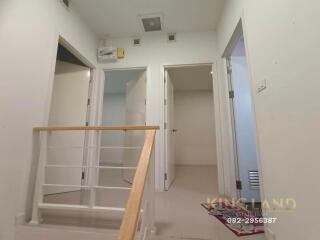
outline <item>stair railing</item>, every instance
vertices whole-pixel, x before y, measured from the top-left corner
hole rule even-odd
[[[105,212],[112,211],[120,211],[124,212],[122,221],[118,236],[118,240],[128,240],[139,239],[143,240],[150,239],[152,230],[154,226],[154,204],[155,184],[154,161],[154,150],[156,130],[160,128],[157,126],[85,126],[55,127],[38,127],[33,129],[36,140],[35,143],[40,146],[34,146],[34,149],[38,149],[37,158],[38,156],[37,170],[34,193],[31,224],[39,224],[41,221],[41,212],[43,209],[64,210]],[[98,161],[89,161],[88,166],[51,165],[47,163],[49,145],[48,144],[48,136],[53,132],[88,131],[97,131],[98,135],[103,131],[144,131],[144,141],[137,166],[134,169],[136,170],[131,188],[121,187],[113,187],[99,186],[94,178],[87,185],[49,184],[45,183],[46,168],[79,168],[86,169],[92,173],[101,168],[120,169],[128,169],[128,167],[116,167],[100,166]],[[85,205],[62,204],[44,203],[44,193],[43,188],[48,187],[70,187],[85,189],[90,191],[90,199],[89,204]],[[130,191],[128,200],[125,208],[103,207],[95,205],[95,193],[97,189],[125,190]],[[92,147],[99,149],[100,147]]]
[[[137,237],[136,233],[139,232],[139,236],[141,240],[151,239],[151,233],[154,226],[154,193],[155,195],[154,186],[154,160],[152,159],[152,155],[156,130],[146,130],[145,140],[137,168],[132,187],[123,218],[118,237],[118,240],[132,240]],[[139,219],[141,219],[141,224],[138,228]]]

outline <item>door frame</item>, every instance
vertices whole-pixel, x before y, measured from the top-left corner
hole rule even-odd
[[[233,152],[234,161],[235,179],[236,182],[241,181],[240,176],[239,159],[237,134],[236,133],[236,120],[234,104],[233,98],[230,97],[230,92],[234,92],[232,81],[232,76],[230,71],[231,67],[230,56],[226,57],[227,78],[227,83],[229,95],[229,99],[230,117],[232,131],[231,132],[232,136]],[[236,195],[239,200],[242,197],[241,192],[242,191],[236,187]]]
[[[48,91],[48,95],[46,103],[46,110],[44,120],[45,124],[48,125],[51,105],[52,99],[52,94],[55,75],[55,71],[57,59],[57,55],[58,45],[60,44],[73,54],[76,57],[86,65],[90,70],[90,83],[88,91],[88,97],[92,98],[95,96],[94,93],[94,87],[97,82],[97,69],[95,65],[89,60],[79,51],[68,42],[65,38],[59,34],[57,34],[55,38],[55,40],[52,47],[52,62],[50,78],[49,86]],[[88,108],[87,113],[87,119],[90,123],[88,124],[93,123],[92,118],[94,114],[94,109],[90,108]]]
[[[149,66],[138,66],[136,67],[105,67],[101,69],[100,73],[100,77],[98,81],[97,87],[98,89],[96,93],[97,99],[95,115],[96,117],[96,121],[95,121],[97,125],[102,125],[103,104],[104,94],[104,89],[106,74],[106,72],[117,71],[121,71],[140,70],[144,70],[146,73],[146,104],[145,119],[146,125],[148,122],[148,110],[147,112],[148,106],[148,85],[150,77],[149,78],[150,71],[148,67]],[[100,135],[97,131],[95,138],[95,146],[101,146],[101,133]],[[97,162],[100,158],[100,151],[98,147],[95,153],[95,158]]]
[[[44,109],[41,122],[44,126],[48,126],[51,104],[52,94],[55,75],[56,62],[57,58],[57,51],[59,42],[87,65],[91,68],[92,72],[91,76],[93,81],[92,100],[96,101],[94,91],[98,82],[98,73],[97,64],[95,61],[91,61],[85,56],[83,52],[78,49],[68,42],[67,38],[65,38],[63,33],[62,33],[55,29],[51,41],[48,45],[48,48],[50,48],[50,53],[48,57],[50,58],[50,67],[46,92],[46,96],[44,104]],[[32,211],[33,197],[35,182],[35,178],[36,174],[33,169],[30,174],[28,187],[29,191],[26,198],[25,215],[25,219],[31,218]],[[93,104],[90,110],[90,118],[89,123],[94,125],[95,121],[95,105]],[[33,158],[33,163],[36,167],[38,159]]]
[[[222,59],[223,75],[221,80],[224,81],[227,87],[228,91],[232,90],[232,86],[231,79],[229,79],[228,66],[228,60],[236,44],[241,37],[243,37],[244,41],[247,64],[248,70],[250,91],[252,107],[253,117],[253,121],[255,132],[256,151],[257,157],[256,155],[260,182],[260,191],[261,201],[263,201],[265,195],[264,192],[263,176],[262,171],[262,164],[260,154],[259,142],[258,137],[259,133],[257,127],[256,110],[254,89],[252,69],[251,64],[250,57],[250,53],[248,49],[248,44],[246,32],[246,28],[245,21],[243,16],[241,16],[231,37],[225,49],[221,58]],[[225,169],[223,170],[229,172],[231,186],[224,186],[230,189],[231,197],[236,196],[239,200],[241,197],[241,193],[237,190],[236,185],[236,181],[240,178],[237,148],[234,113],[233,103],[230,99],[227,91],[225,98],[228,103],[228,115],[229,121],[227,125],[227,129],[230,134],[229,137],[229,141],[231,145],[230,152],[231,159],[229,169]]]
[[[162,111],[163,115],[162,114],[163,124],[162,128],[163,130],[163,145],[161,151],[163,153],[162,157],[163,161],[160,162],[160,170],[159,168],[160,175],[160,179],[163,191],[167,191],[166,186],[166,174],[168,162],[167,159],[167,147],[166,132],[165,128],[166,118],[165,112],[166,114],[166,108],[165,101],[166,97],[165,76],[165,71],[169,69],[179,68],[184,67],[207,66],[211,66],[212,68],[212,74],[213,90],[212,92],[214,96],[215,87],[214,87],[217,76],[216,72],[214,69],[217,64],[213,62],[197,62],[195,63],[184,63],[178,64],[180,63],[170,64],[162,64],[160,68],[161,87],[162,91],[162,102],[160,103],[162,107]],[[213,103],[213,107],[215,108],[217,104]],[[214,120],[215,120],[215,116],[212,116]],[[220,179],[218,179],[219,183]],[[216,136],[214,137],[217,137],[217,133]]]
[[[86,58],[75,48],[65,39],[61,36],[59,36],[59,39],[58,44],[60,44],[64,47],[70,52],[79,60],[85,64],[90,70],[90,77],[88,89],[88,96],[87,105],[86,120],[85,125],[88,126],[92,123],[91,118],[93,114],[93,110],[92,99],[94,95],[94,89],[95,79],[96,81],[95,75],[96,71],[94,65]],[[92,150],[89,148],[90,144],[90,138],[92,137],[92,133],[88,131],[84,131],[83,155],[82,164],[83,166],[87,166],[89,164],[88,159],[90,159],[91,153]],[[89,180],[88,175],[89,177],[89,169],[87,168],[83,168],[82,173],[81,181],[81,185],[88,185]],[[84,189],[80,189],[81,193],[82,194],[86,193]],[[84,200],[82,195],[81,200],[82,201]]]
[[[103,102],[104,92],[105,79],[106,77],[106,72],[117,71],[121,71],[140,70],[145,70],[146,74],[146,108],[147,110],[148,102],[148,96],[147,98],[148,92],[148,84],[150,77],[149,78],[150,72],[148,66],[139,66],[137,67],[109,67],[111,68],[105,67],[100,71],[101,75],[99,79],[98,88],[97,98],[98,100],[96,106],[97,106],[96,117],[96,121],[97,125],[101,125],[102,123]],[[148,122],[148,114],[146,110],[146,122]]]
[[[168,129],[170,131],[168,128],[168,121],[169,117],[168,110],[170,113],[168,97],[171,93],[172,92],[168,92],[168,88],[167,84],[169,84],[168,79],[169,81],[169,71],[168,73],[169,68],[165,68],[164,71],[164,139],[165,143],[164,146],[165,152],[164,150],[165,161],[164,186],[164,191],[168,191],[173,181],[169,182],[171,181],[169,180],[173,178],[168,179],[168,169],[169,171],[168,159],[169,155],[168,150],[168,140],[170,136],[168,133]],[[171,81],[172,89],[174,91],[172,82]],[[172,98],[171,101],[173,100]]]
[[[56,71],[57,55],[59,44],[60,44],[76,57],[79,60],[90,70],[90,79],[88,89],[88,102],[86,114],[86,124],[90,125],[94,123],[94,119],[93,118],[95,109],[93,104],[92,104],[94,96],[95,96],[94,92],[95,86],[97,82],[97,69],[95,64],[88,59],[77,49],[70,43],[60,34],[56,32],[55,40],[53,41],[52,52],[53,52],[52,57],[52,66],[48,91],[48,96],[46,102],[46,110],[44,120],[45,124],[48,126],[51,107],[53,90],[55,75]],[[83,148],[83,160],[82,158],[83,165],[86,165],[87,159],[91,158],[91,152],[88,147],[91,141],[92,133],[88,132],[85,132]],[[81,180],[81,185],[86,185],[87,180],[89,179],[83,178]],[[83,169],[83,174],[87,175],[87,169]]]

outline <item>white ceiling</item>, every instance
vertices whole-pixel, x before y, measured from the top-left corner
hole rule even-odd
[[[204,65],[202,66],[193,66],[173,68],[168,69],[168,72],[170,76],[170,78],[174,86],[174,90],[177,91],[184,91],[199,90],[203,91],[208,90],[212,90],[213,88],[213,81],[211,73],[212,69],[212,67],[208,65]]]
[[[164,17],[164,32],[168,33],[172,32],[201,31],[207,31],[214,30],[218,22],[221,11],[225,0],[71,0],[72,6],[79,12],[82,17],[97,34],[101,37],[131,37],[144,34],[139,20],[138,15],[146,15],[156,13],[162,13]]]

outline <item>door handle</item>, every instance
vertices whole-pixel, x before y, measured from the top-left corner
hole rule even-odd
[[[172,129],[173,134],[174,133],[178,131],[177,129]]]

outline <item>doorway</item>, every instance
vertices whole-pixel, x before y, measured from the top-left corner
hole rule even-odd
[[[132,69],[110,70],[105,71],[102,111],[102,125],[146,125],[146,69],[144,68]],[[126,168],[132,168],[136,167],[144,137],[144,131],[109,131],[107,132],[101,132],[99,166],[110,166],[121,167],[121,170],[109,170],[109,174],[106,169],[101,168],[98,174],[100,177],[109,175],[114,177],[111,179],[105,179],[100,181],[114,181],[118,180],[117,185],[129,186],[133,183],[134,171]]]
[[[236,185],[238,198],[241,198],[243,203],[246,203],[251,208],[253,201],[257,207],[261,202],[260,184],[258,166],[256,139],[256,133],[252,101],[252,97],[247,60],[244,38],[241,24],[239,24],[237,28],[236,35],[228,54],[226,56],[228,80],[231,115],[232,128],[234,147],[235,164],[236,174]]]
[[[88,100],[90,95],[90,89],[92,74],[92,69],[81,61],[80,59],[61,43],[59,42],[58,46],[55,73],[52,92],[48,126],[84,126],[88,120],[89,114]],[[47,164],[53,167],[47,167],[46,172],[46,181],[47,185],[44,191],[46,195],[78,191],[82,190],[81,187],[84,183],[84,171],[81,166],[86,166],[86,132],[74,132],[70,133],[56,132],[49,134],[48,145],[48,153]],[[59,184],[64,185],[72,185],[77,187],[58,187]],[[75,167],[57,167],[59,166],[79,166]],[[81,202],[81,198],[77,200]]]
[[[198,65],[187,65],[167,66],[164,68],[165,84],[165,90],[164,94],[165,98],[164,106],[165,110],[165,152],[166,174],[165,187],[166,191],[157,193],[156,198],[156,226],[158,235],[184,238],[207,239],[211,239],[215,234],[215,230],[214,223],[200,205],[206,202],[208,198],[214,198],[218,196],[218,186],[216,160],[217,160],[216,153],[213,87],[212,68],[212,64],[200,64]]]
[[[212,64],[205,64],[203,65],[173,66],[165,68],[165,154],[166,158],[165,165],[165,188],[167,191],[175,180],[176,166],[182,165],[201,166],[207,166],[216,165],[216,151],[214,121],[214,111],[212,69]]]

